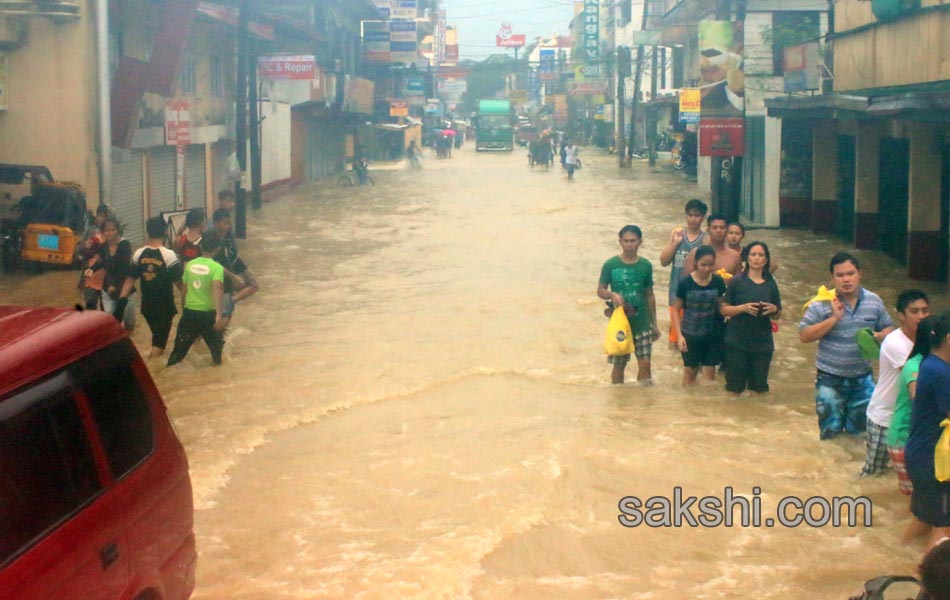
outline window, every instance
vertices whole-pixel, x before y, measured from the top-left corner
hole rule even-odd
[[[185,54],[182,65],[179,83],[179,89],[180,93],[190,95],[195,95],[197,90],[197,58],[193,51],[188,50]]]
[[[619,0],[620,8],[620,17],[618,25],[622,27],[630,23],[632,19],[632,0]]]
[[[98,352],[70,368],[78,389],[88,400],[105,449],[113,476],[118,480],[129,472],[151,453],[153,445],[153,431],[151,410],[146,397],[131,367],[137,356],[129,341],[125,340]]]
[[[773,75],[784,75],[784,49],[793,46],[809,41],[818,39],[820,35],[820,13],[815,11],[777,11],[772,14],[772,26],[770,31],[763,36],[766,42],[771,44],[773,56]]]
[[[225,82],[224,59],[221,55],[212,55],[211,60],[211,94],[215,97],[221,97],[225,96]]]
[[[65,374],[61,374],[0,403],[0,566],[15,557],[40,535],[76,512],[100,491],[94,460],[75,399],[69,390]]]

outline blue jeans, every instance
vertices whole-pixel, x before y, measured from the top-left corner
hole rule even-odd
[[[818,418],[821,439],[828,439],[840,433],[859,434],[866,431],[866,410],[874,388],[874,382],[871,374],[850,378],[842,377],[818,371],[816,382],[816,411]]]

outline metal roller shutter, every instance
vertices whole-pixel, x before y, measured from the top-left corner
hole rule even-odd
[[[155,147],[148,150],[149,162],[149,188],[151,217],[166,211],[172,211],[176,209],[175,194],[176,183],[175,179],[176,173],[175,165],[176,159],[176,148],[171,146]]]
[[[333,175],[342,171],[345,159],[345,131],[342,125],[327,119],[313,119],[309,121],[306,172],[307,180],[314,180]]]
[[[206,191],[205,187],[206,181],[205,148],[203,144],[188,146],[186,151],[185,160],[185,208],[205,208]]]
[[[129,240],[134,248],[144,243],[145,235],[145,223],[143,189],[143,151],[133,149],[125,160],[118,158],[113,162],[112,207],[123,225],[123,233],[125,238]]]

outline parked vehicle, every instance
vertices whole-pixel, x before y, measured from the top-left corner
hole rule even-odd
[[[518,145],[522,146],[526,146],[539,139],[539,133],[538,128],[529,123],[518,125],[517,132],[515,135]]]
[[[68,182],[55,182],[49,170],[42,166],[0,164],[0,184],[19,185],[29,182],[30,192],[16,203],[13,216],[0,220],[0,237],[2,241],[3,263],[5,270],[15,269],[22,261],[60,265],[75,265],[77,261],[75,250],[85,230],[92,222],[86,203],[85,192],[79,184]]]
[[[146,367],[126,333],[110,314],[68,309],[0,306],[0,591],[3,600],[186,600],[194,589],[196,558],[191,485],[186,455],[169,422],[162,399]]]

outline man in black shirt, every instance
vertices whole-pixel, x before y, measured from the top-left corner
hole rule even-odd
[[[152,333],[152,345],[149,358],[160,356],[165,349],[174,317],[177,312],[173,291],[175,285],[184,296],[184,286],[182,282],[183,266],[174,251],[164,247],[163,240],[167,227],[162,217],[154,217],[147,220],[146,229],[149,238],[147,243],[133,254],[127,277],[120,293],[120,305],[123,312],[128,297],[134,289],[135,281],[140,279],[141,291],[141,312],[148,324]]]

